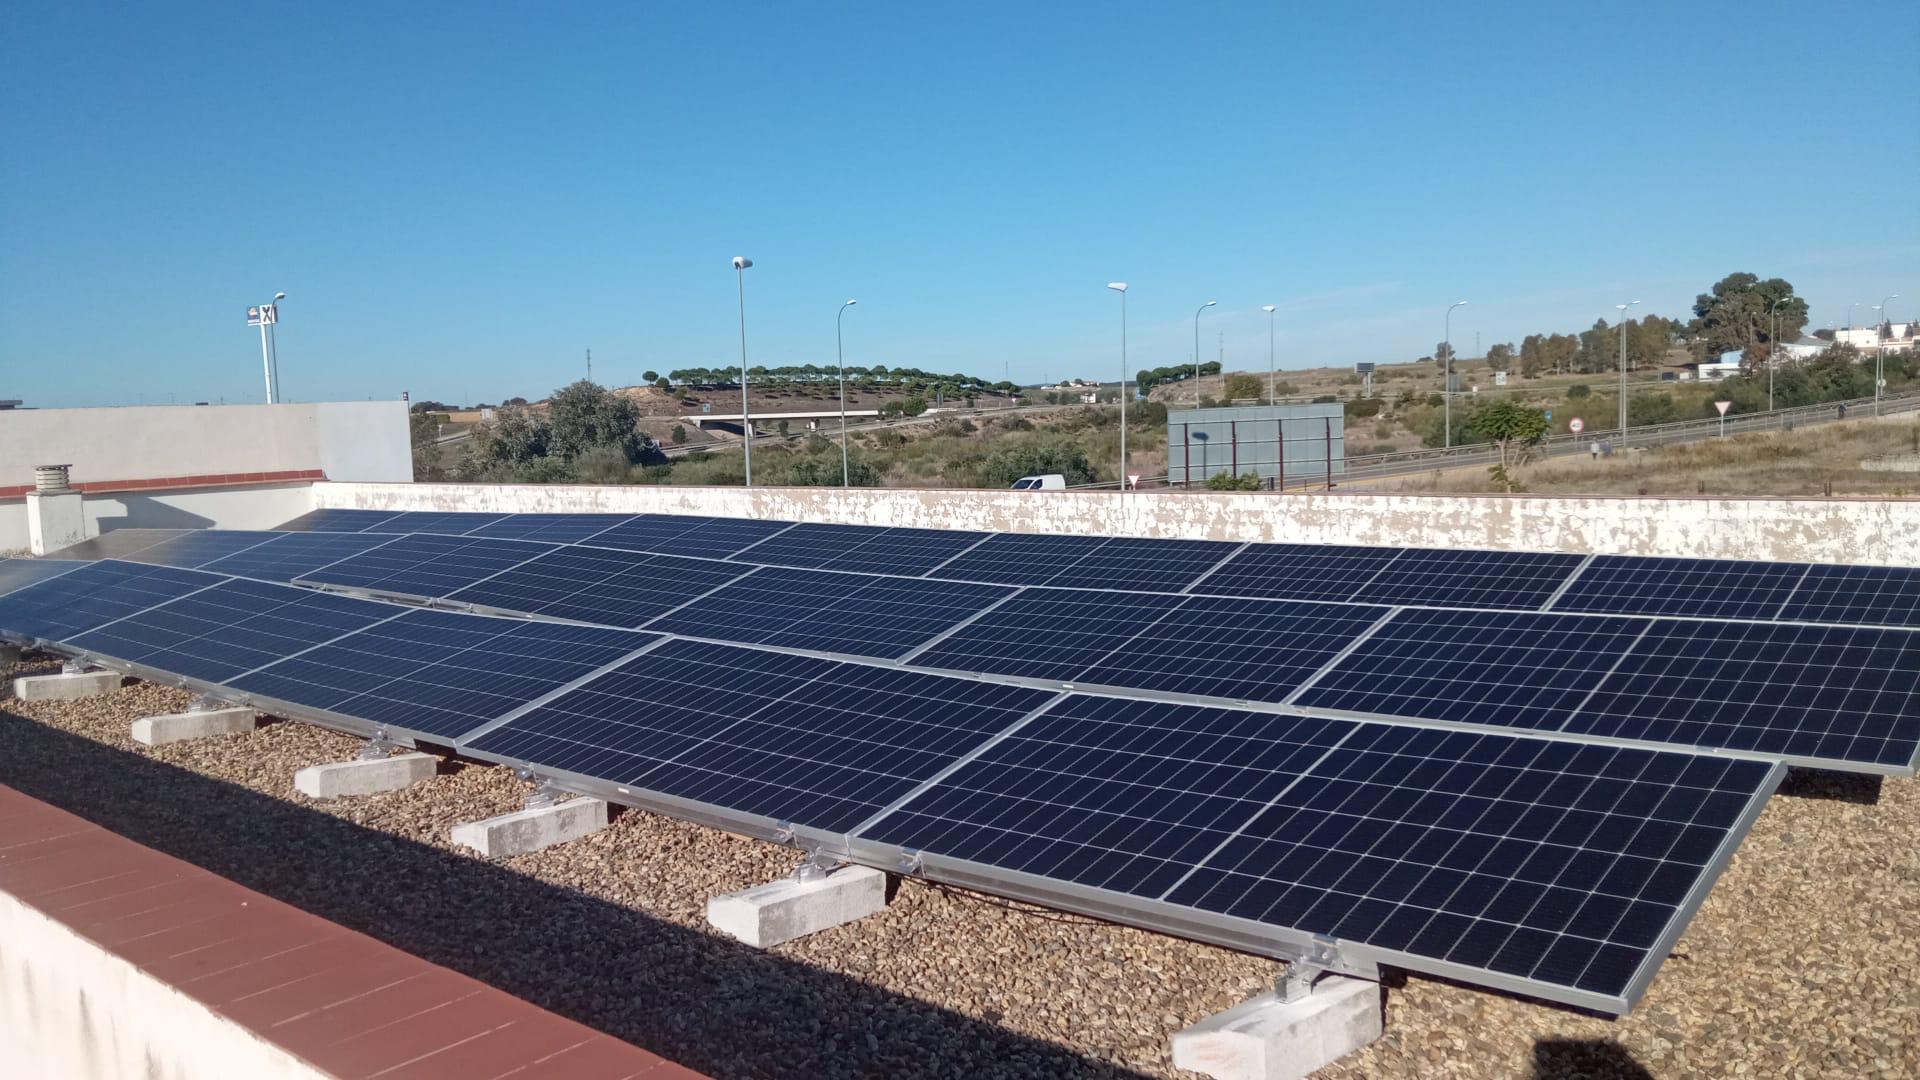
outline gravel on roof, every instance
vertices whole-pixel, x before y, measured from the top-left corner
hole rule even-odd
[[[1170,1065],[1171,1033],[1269,986],[1279,965],[1258,957],[907,880],[884,913],[762,953],[707,928],[705,899],[788,873],[797,852],[635,810],[619,814],[610,829],[567,845],[494,863],[448,845],[452,824],[518,809],[527,787],[504,768],[448,761],[433,779],[406,792],[318,803],[292,791],[295,769],[354,755],[356,740],[302,723],[268,722],[252,733],[148,748],[129,741],[131,719],[185,707],[184,692],[138,682],[110,697],[68,702],[0,701],[0,782],[718,1077],[874,1077],[1181,1076]],[[1920,1077],[1920,782],[1798,773],[1771,803],[1634,1013],[1616,1020],[1419,976],[1388,973],[1384,1038],[1323,1071],[1322,1077]],[[31,657],[12,674],[51,670],[52,662]]]

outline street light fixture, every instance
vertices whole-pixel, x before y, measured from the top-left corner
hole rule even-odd
[[[1108,283],[1107,287],[1121,294],[1121,334],[1119,400],[1120,404],[1120,466],[1119,477],[1120,489],[1123,494],[1128,490],[1128,468],[1126,415],[1127,341],[1126,310],[1126,296],[1128,284],[1123,281]]]
[[[1882,388],[1884,384],[1884,356],[1890,342],[1891,328],[1891,318],[1888,308],[1891,300],[1900,298],[1898,293],[1884,299],[1882,304],[1878,308],[1884,328],[1876,337],[1876,363],[1875,367],[1874,412],[1876,417],[1881,415]]]
[[[1777,358],[1777,306],[1791,297],[1779,297],[1768,305],[1770,320],[1770,332],[1768,362],[1768,409],[1771,413],[1775,409],[1774,386],[1774,370]]]
[[[737,256],[732,259],[732,265],[736,272],[739,303],[739,320],[741,347],[741,377],[742,423],[745,487],[752,488],[751,462],[751,448],[752,430],[747,392],[747,352],[744,316],[744,286],[743,281],[744,269],[753,267],[751,258]]]
[[[1200,354],[1199,347],[1199,315],[1206,309],[1216,305],[1217,301],[1209,300],[1196,311],[1194,318],[1194,340],[1196,408],[1199,407]]]
[[[1274,404],[1275,388],[1274,333],[1274,314],[1276,309],[1275,305],[1263,305],[1262,310],[1269,314],[1269,386],[1268,405]]]
[[[1446,355],[1443,370],[1443,400],[1444,408],[1443,423],[1445,427],[1444,448],[1451,448],[1451,400],[1453,389],[1453,351],[1450,344],[1450,320],[1452,309],[1468,304],[1468,300],[1461,300],[1447,309],[1444,325],[1443,342],[1443,349]]]
[[[842,327],[842,318],[846,309],[857,304],[857,299],[850,299],[841,306],[836,317],[836,349],[840,372],[840,422],[843,463],[843,487],[850,487],[850,477],[846,409],[846,390]]]
[[[1616,305],[1620,313],[1619,326],[1619,374],[1620,378],[1618,414],[1621,445],[1624,450],[1628,426],[1627,348],[1626,334],[1627,308],[1639,304],[1641,300],[1635,300],[1627,303]]]

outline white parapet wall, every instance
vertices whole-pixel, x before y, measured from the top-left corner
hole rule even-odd
[[[314,507],[515,512],[644,512],[936,528],[1396,546],[1556,551],[1891,565],[1920,565],[1920,500],[1862,499],[1466,496],[1396,493],[1030,492],[968,489],[784,488],[326,483],[313,485]]]
[[[78,1080],[116,1080],[127,1077],[198,1077],[243,1080],[321,1080],[330,1075],[250,1032],[6,892],[0,891],[0,1034],[0,1075]]]

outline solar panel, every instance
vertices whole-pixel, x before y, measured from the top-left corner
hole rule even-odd
[[[1153,899],[1163,895],[1354,728],[1353,724],[1314,717],[1265,715],[1228,709],[1169,707],[1158,703],[1072,695],[947,778],[860,833],[864,839]]]
[[[1046,691],[675,639],[462,746],[464,751],[571,773],[828,832],[846,832],[1053,697]]]
[[[1431,549],[1406,549],[1364,584],[1349,599],[1358,602],[1530,610],[1539,609],[1583,562],[1586,556],[1560,553]]]
[[[1910,775],[1920,754],[1920,632],[1908,630],[1655,619],[1647,633],[1564,727],[1565,732],[1783,755],[1843,767],[1867,764]]]
[[[1235,555],[1192,588],[1192,592],[1216,595],[1322,600],[1347,600],[1399,554],[1402,549],[1286,543],[1255,543]]]
[[[257,547],[282,535],[271,531],[213,530],[191,530],[179,536],[147,546],[123,556],[126,561],[169,565],[186,568],[201,568],[213,561]]]
[[[1127,537],[1003,533],[995,535],[932,573],[935,577],[1038,586],[1176,592],[1186,588],[1241,545],[1231,542]]]
[[[1241,700],[1280,702],[1385,614],[1388,608],[1218,597],[1192,597],[1101,660],[1072,677],[1072,681]]]
[[[690,636],[847,654],[897,658],[1006,596],[1009,590],[993,586],[772,567],[764,567],[647,625],[647,629]]]
[[[24,637],[59,642],[220,581],[219,576],[166,566],[102,560],[83,564],[70,572],[0,595],[0,630]]]
[[[805,523],[797,525],[735,554],[737,560],[758,564],[820,569],[833,569],[912,576],[923,574],[983,540],[986,533],[916,528],[891,528],[855,525]]]
[[[277,582],[286,582],[305,578],[321,568],[392,542],[398,538],[395,534],[304,531],[270,534],[274,539],[207,563],[200,568],[210,572]]]
[[[325,508],[314,510],[275,527],[281,531],[310,531],[355,532],[368,530],[381,523],[404,515],[396,511],[337,508]]]
[[[284,585],[231,579],[69,639],[67,644],[100,657],[109,657],[216,684],[403,612],[400,607]]]
[[[1100,546],[1104,538],[1084,535],[1001,533],[991,536],[976,547],[938,569],[940,578],[1022,585],[1042,584]]]
[[[996,874],[1036,875],[1028,889],[1061,904],[1218,931],[1244,941],[1249,932],[1297,947],[1309,933],[1372,949],[1396,965],[1622,1012],[1637,998],[1782,772],[1778,764],[1541,739],[1074,696],[1049,709],[860,833],[860,838],[919,852],[929,877],[958,871],[992,889]]]
[[[720,559],[791,527],[793,522],[656,514],[644,514],[593,536],[592,546],[656,553]]]
[[[1553,605],[1555,610],[1738,619],[1773,619],[1810,569],[1806,564],[1749,561],[1602,555],[1594,558]]]
[[[1363,943],[1409,957],[1405,966],[1511,987],[1578,1004],[1588,994],[1623,1012],[1638,998],[1784,771],[1777,763],[1438,730],[1367,726],[1334,750],[1164,898],[1170,903]]]
[[[576,514],[514,514],[473,530],[467,535],[512,539],[533,540],[555,543],[577,543],[589,540],[597,534],[633,519],[639,515],[628,513],[580,513]]]
[[[1780,620],[1920,627],[1920,568],[1898,567],[1813,565],[1778,615]]]
[[[248,694],[362,719],[375,725],[450,740],[583,677],[658,638],[625,630],[416,609],[230,681],[229,685]]]
[[[916,666],[1064,681],[1101,662],[1182,603],[1183,597],[1144,593],[1108,593],[1078,590],[1026,589],[911,659]]]
[[[0,558],[0,594],[4,594],[67,572],[86,564],[78,561],[55,559]]]
[[[559,548],[449,595],[450,600],[539,615],[627,627],[639,625],[750,572],[750,567],[716,561],[582,547]]]
[[[441,511],[403,511],[395,513],[368,526],[362,531],[372,531],[376,528],[381,532],[449,535],[465,535],[510,517],[505,513]]]
[[[380,546],[312,571],[305,580],[398,595],[439,598],[555,549],[553,545],[507,540],[421,534],[402,536]]]
[[[1294,704],[1310,709],[1556,730],[1619,661],[1649,624],[1649,619],[1508,612],[1406,609],[1398,612],[1298,697]]]

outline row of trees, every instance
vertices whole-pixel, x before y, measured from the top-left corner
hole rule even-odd
[[[1661,366],[1672,347],[1684,344],[1695,362],[1707,362],[1726,352],[1740,349],[1756,361],[1764,358],[1772,343],[1798,341],[1807,323],[1808,305],[1784,278],[1760,279],[1748,272],[1730,274],[1696,298],[1690,322],[1651,314],[1624,323],[1628,369],[1639,370]],[[1524,379],[1547,374],[1594,374],[1618,370],[1622,324],[1599,317],[1591,327],[1577,333],[1528,334],[1517,351],[1508,343],[1497,343],[1488,350],[1486,360],[1494,370],[1517,370]],[[1451,351],[1444,341],[1423,361],[1444,365]]]
[[[848,366],[844,372],[849,387],[923,394],[943,394],[954,397],[991,392],[1014,393],[1018,385],[1006,380],[995,382],[963,373],[941,374],[908,367],[896,368],[876,364],[870,367]],[[836,366],[806,364],[780,367],[754,366],[748,369],[748,380],[762,389],[837,387],[842,371]],[[738,367],[691,367],[670,371],[665,378],[668,385],[715,387],[738,386]],[[647,382],[659,385],[659,378],[653,371],[644,375]]]
[[[1161,383],[1181,382],[1195,377],[1196,371],[1195,366],[1188,364],[1178,364],[1154,369],[1144,369],[1136,373],[1135,380],[1139,391],[1145,393]],[[1217,361],[1207,361],[1198,366],[1199,376],[1217,375],[1222,371],[1222,365]]]

